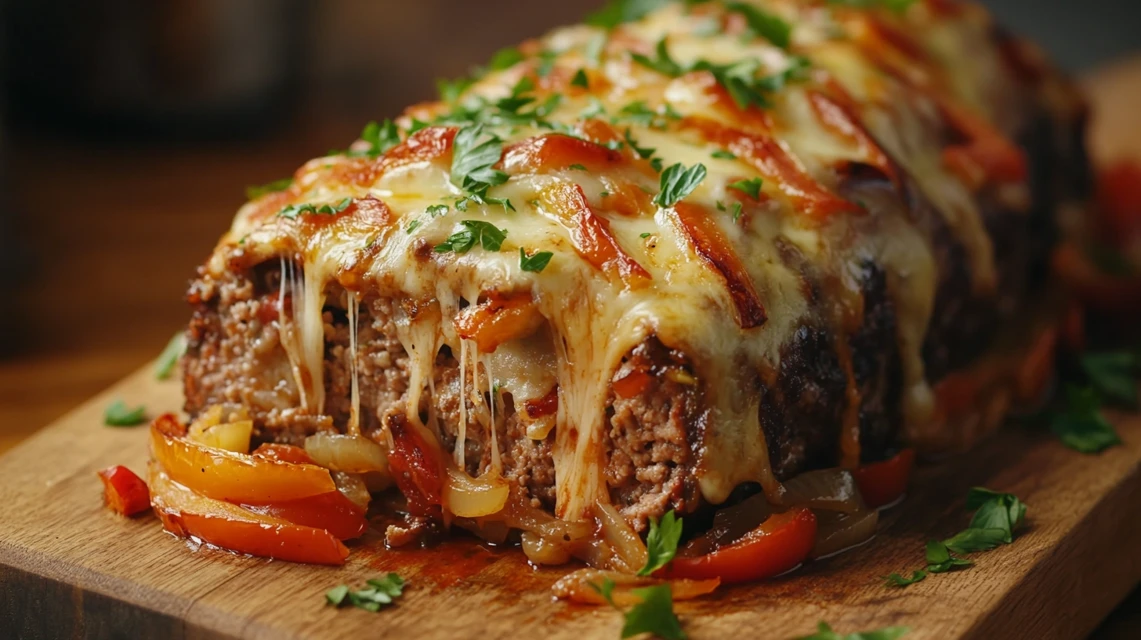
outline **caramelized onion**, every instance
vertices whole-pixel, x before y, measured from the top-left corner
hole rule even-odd
[[[510,486],[500,474],[488,473],[473,479],[464,472],[449,466],[447,472],[448,480],[443,489],[442,495],[445,508],[453,514],[463,517],[483,517],[498,513],[503,510],[510,493]]]
[[[336,471],[332,471],[332,477],[338,490],[348,499],[359,506],[367,508],[372,496],[360,475]]]
[[[771,515],[772,511],[764,493],[759,493],[737,504],[718,511],[715,515],[712,528],[704,534],[689,541],[677,554],[683,557],[695,557],[707,554],[736,541],[749,532],[754,530]]]
[[[582,540],[591,536],[594,528],[591,522],[564,521],[555,517],[549,512],[533,506],[521,494],[513,494],[500,516],[506,524],[512,528],[536,533],[548,539],[569,542]]]
[[[525,555],[531,562],[541,565],[558,565],[570,562],[571,554],[567,543],[556,542],[529,531],[524,531],[521,535],[521,545]]]
[[[856,513],[864,508],[863,502],[852,474],[846,470],[833,468],[802,473],[783,484],[784,490],[780,500],[783,506],[806,506],[816,510],[837,511],[847,513]]]
[[[617,567],[626,569],[632,573],[643,567],[647,561],[648,552],[641,538],[629,525],[613,506],[602,502],[597,502],[595,510],[596,517],[600,521],[602,537],[613,549],[617,557],[625,567]]]
[[[357,474],[369,472],[377,472],[388,475],[387,457],[383,447],[371,439],[364,437],[321,432],[305,438],[305,449],[314,462],[331,470]]]
[[[819,558],[831,555],[861,544],[871,539],[875,533],[878,520],[878,511],[874,509],[865,509],[850,513],[820,510],[816,511],[817,521],[817,532],[816,541],[809,557]]]
[[[665,581],[648,577],[640,577],[620,572],[591,569],[581,569],[565,576],[556,582],[552,588],[556,597],[584,604],[607,604],[607,602],[592,585],[601,586],[605,580],[611,580],[615,585],[611,595],[614,605],[627,606],[641,603],[641,598],[633,593],[634,589],[661,584],[669,584],[673,600],[686,600],[710,593],[721,583],[718,579],[704,580],[671,580]]]

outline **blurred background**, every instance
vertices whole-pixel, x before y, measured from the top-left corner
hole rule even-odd
[[[289,175],[305,159],[351,142],[366,121],[396,115],[404,105],[434,97],[434,78],[460,75],[498,49],[556,25],[576,22],[603,0],[415,0],[0,0],[0,452],[156,356],[189,313],[182,297],[188,280],[244,200],[244,187]],[[1114,61],[1113,72],[1141,77],[1141,64],[1120,63],[1141,52],[1141,8],[1136,0],[987,0],[1002,22],[1039,42],[1069,70],[1083,74]],[[1133,82],[1134,90],[1111,105],[1130,119],[1141,107],[1141,82]]]

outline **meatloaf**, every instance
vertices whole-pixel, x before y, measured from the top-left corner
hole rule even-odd
[[[445,85],[440,101],[412,106],[397,120],[370,124],[349,150],[313,160],[242,208],[189,289],[192,316],[184,368],[186,409],[192,416],[215,404],[247,409],[260,441],[296,442],[317,431],[357,432],[387,445],[393,456],[413,450],[435,468],[504,478],[529,502],[569,520],[584,518],[598,501],[613,504],[637,530],[670,508],[685,513],[724,502],[739,485],[755,483],[777,496],[780,482],[805,470],[880,460],[904,444],[937,449],[963,439],[932,388],[995,348],[993,336],[1044,291],[1057,207],[1085,199],[1087,173],[1080,134],[1085,111],[1069,85],[1033,49],[999,29],[975,4],[933,0],[893,4],[760,0],[747,3],[629,3],[622,20],[564,28],[500,53],[476,77]],[[418,488],[396,478],[406,495]],[[416,469],[392,464],[405,477]]]

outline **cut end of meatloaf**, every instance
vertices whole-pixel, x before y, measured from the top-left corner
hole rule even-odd
[[[321,415],[311,415],[298,409],[302,402],[279,330],[279,270],[264,264],[243,274],[229,272],[220,281],[202,273],[188,296],[194,308],[184,362],[185,409],[192,417],[214,405],[246,408],[255,424],[254,440],[301,444],[306,436],[321,430],[345,430],[351,416],[351,355],[355,360],[359,387],[361,432],[378,440],[388,415],[407,412],[411,374],[409,356],[397,335],[398,302],[384,298],[364,298],[359,307],[355,353],[351,353],[350,327],[345,309],[348,299],[343,290],[327,291],[328,303],[323,311],[325,408]],[[638,529],[670,509],[691,513],[701,502],[692,472],[698,435],[693,433],[700,408],[700,391],[683,356],[650,338],[631,351],[614,374],[615,381],[641,375],[646,381],[636,389],[627,385],[623,396],[611,391],[608,401],[604,472],[612,503]],[[493,462],[487,410],[471,397],[476,380],[470,366],[461,385],[459,361],[446,345],[437,352],[428,388],[421,393],[417,414],[434,432],[444,452],[454,452],[461,418],[461,402],[466,401],[465,470],[475,477]],[[536,433],[521,419],[510,393],[496,391],[496,439],[504,475],[536,508],[555,509],[555,471],[551,453],[555,435],[553,427]]]

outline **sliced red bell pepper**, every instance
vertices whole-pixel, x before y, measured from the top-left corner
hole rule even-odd
[[[98,475],[104,484],[104,497],[106,505],[115,512],[124,516],[132,516],[150,509],[150,498],[148,488],[144,481],[129,469],[119,464],[99,471]]]
[[[853,471],[854,477],[866,505],[871,508],[877,508],[891,503],[899,499],[906,492],[914,462],[915,454],[913,449],[904,449],[890,459],[861,466]]]
[[[326,530],[340,540],[358,538],[367,528],[365,509],[350,500],[338,490],[324,494],[276,503],[257,505],[242,505],[251,512],[278,518],[299,525]]]
[[[156,464],[152,463],[150,469],[150,482],[153,490],[152,505],[168,531],[184,537],[193,536],[216,546],[242,553],[296,562],[335,565],[342,565],[349,550],[331,533],[323,529],[295,524],[275,517],[252,512],[240,506],[209,498],[176,483]]]
[[[294,445],[275,443],[264,443],[252,452],[253,456],[284,462],[298,464],[315,464],[304,448]]]
[[[811,510],[805,507],[797,507],[785,512],[772,515],[759,526],[731,544],[699,557],[677,557],[662,572],[662,577],[701,580],[717,578],[727,584],[750,582],[778,575],[792,569],[804,561],[814,546],[818,522]]]

